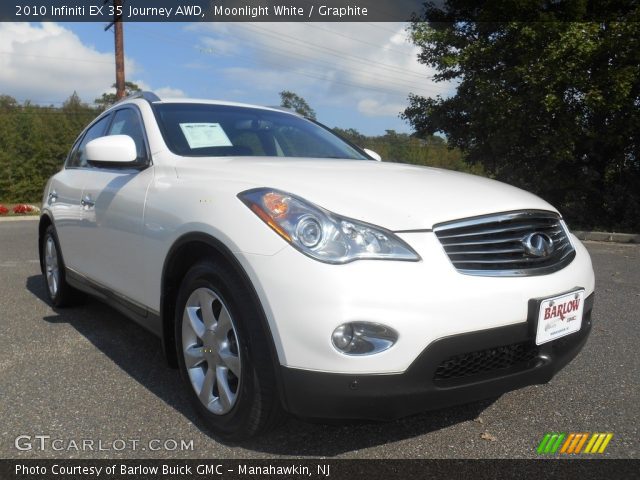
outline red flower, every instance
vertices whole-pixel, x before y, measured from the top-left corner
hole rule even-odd
[[[29,213],[33,211],[33,207],[29,205],[25,204],[21,204],[14,206],[13,211],[16,214],[25,214]]]
[[[9,211],[9,209],[3,205],[1,203],[0,206],[0,215],[6,215]]]

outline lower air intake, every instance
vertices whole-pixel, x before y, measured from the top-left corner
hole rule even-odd
[[[434,375],[434,382],[437,383],[458,379],[519,366],[526,368],[531,360],[533,360],[538,354],[538,348],[534,345],[528,342],[524,342],[505,346],[501,346],[464,354],[454,356],[447,359],[438,366]]]

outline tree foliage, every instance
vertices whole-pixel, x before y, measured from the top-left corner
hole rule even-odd
[[[59,107],[34,105],[27,101],[21,104],[10,96],[0,95],[0,202],[14,203],[25,202],[39,202],[46,180],[61,168],[74,141],[83,129],[100,113],[101,109],[83,103],[75,92]],[[460,149],[448,149],[443,138],[436,136],[416,137],[389,130],[382,136],[366,136],[354,129],[343,129],[335,128],[336,132],[359,146],[369,148],[381,154],[385,161],[401,162],[483,173],[480,166],[469,167],[464,161]]]
[[[293,92],[286,90],[284,90],[279,93],[281,100],[281,106],[287,108],[291,109],[304,116],[316,120],[316,113],[310,106],[304,98],[300,96]]]
[[[370,149],[381,155],[384,161],[395,162],[442,168],[476,174],[483,175],[485,171],[481,165],[469,165],[464,159],[461,151],[456,148],[448,148],[446,141],[442,137],[431,135],[425,138],[420,138],[416,136],[397,132],[393,130],[386,130],[386,134],[379,136],[365,136],[353,128],[341,129],[336,127],[332,130],[358,147]]]
[[[94,103],[99,107],[100,111],[104,111],[118,101],[117,97],[115,92],[111,93],[103,93],[101,97],[94,100]],[[127,81],[125,83],[125,97],[141,91],[141,89],[136,83]],[[112,84],[112,88],[116,89],[116,83]]]
[[[510,8],[523,8],[522,16],[536,21],[477,21],[501,17],[501,2],[473,2],[469,0],[448,0],[444,11],[428,6],[424,16],[411,24],[410,31],[414,43],[421,48],[419,61],[436,69],[435,80],[459,81],[456,95],[448,98],[411,96],[403,115],[421,136],[444,131],[450,146],[460,148],[471,163],[483,165],[489,175],[535,192],[558,207],[573,226],[640,231],[640,9],[626,10],[623,20],[616,20],[614,13],[605,18],[596,18],[587,10],[591,2],[550,2],[558,7],[552,12],[536,12],[533,1],[515,2]],[[561,10],[565,4],[574,10]]]
[[[428,135],[421,138],[416,135],[410,135],[387,129],[385,135],[375,136],[366,136],[353,128],[343,129],[335,127],[333,131],[352,143],[362,148],[368,148],[381,155],[384,161],[407,163],[417,165],[437,167],[479,174],[483,174],[485,169],[480,165],[470,165],[466,163],[460,150],[447,148],[446,142],[442,137],[435,135]],[[292,109],[309,118],[315,119],[315,112],[303,98],[292,92],[286,90],[279,93],[282,99],[281,106]]]
[[[63,104],[61,108],[50,106],[37,106],[27,102],[20,104],[13,98],[5,95],[0,95],[0,167],[0,202],[34,202],[40,199],[47,179],[60,169],[74,140],[89,122],[98,114],[98,110],[81,102],[78,96],[74,93]]]

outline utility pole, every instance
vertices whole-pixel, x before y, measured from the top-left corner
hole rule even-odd
[[[115,55],[116,79],[116,98],[119,100],[125,97],[125,77],[124,54],[124,41],[122,17],[122,0],[113,0],[113,10],[114,18],[112,22],[105,27],[105,31],[114,25]],[[108,4],[109,0],[104,0],[104,4]]]

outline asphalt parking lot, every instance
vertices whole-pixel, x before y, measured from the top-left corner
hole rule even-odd
[[[614,436],[604,455],[609,458],[640,458],[638,446],[640,417],[640,328],[640,245],[587,243],[596,270],[597,286],[593,332],[583,352],[548,384],[528,387],[490,401],[426,413],[390,423],[366,423],[312,424],[292,419],[276,431],[241,445],[222,444],[200,427],[186,397],[177,371],[165,367],[159,340],[113,310],[94,300],[73,309],[53,310],[47,302],[37,259],[37,221],[0,222],[0,413],[0,458],[261,458],[270,457],[431,458],[536,458],[535,448],[546,432],[614,432]],[[30,436],[32,448],[23,450],[16,449],[16,436]],[[78,451],[72,445],[93,439],[94,450]],[[49,435],[43,451],[34,436]],[[18,441],[24,449],[29,440]],[[60,440],[53,449],[51,440]]]

